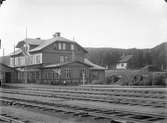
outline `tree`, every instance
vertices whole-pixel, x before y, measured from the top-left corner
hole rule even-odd
[[[3,2],[3,1],[7,1],[5,0],[0,0],[0,7]]]

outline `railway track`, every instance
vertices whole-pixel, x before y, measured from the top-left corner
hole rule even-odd
[[[75,91],[77,92],[72,91],[58,90],[51,91],[43,90],[26,89],[22,90],[6,90],[0,91],[4,93],[17,94],[23,95],[40,96],[44,97],[61,98],[66,99],[81,100],[94,101],[103,102],[119,104],[132,105],[148,106],[153,107],[162,108],[166,108],[166,100],[164,97],[163,99],[159,98],[158,99],[152,96],[152,94],[150,98],[133,97],[135,96],[133,96],[131,97],[130,95],[125,97],[123,93],[123,95],[119,94],[116,93],[115,95],[110,93],[91,92],[79,91]]]
[[[110,121],[110,123],[155,123],[166,123],[166,116],[164,115],[157,115],[149,114],[134,112],[124,111],[116,109],[103,109],[91,107],[77,106],[63,104],[57,103],[51,103],[47,102],[43,103],[39,101],[28,100],[22,99],[13,98],[9,98],[5,97],[7,98],[1,98],[0,100],[1,104],[6,105],[16,106],[16,107],[29,109],[37,111],[41,111],[55,113],[61,113],[71,115],[74,117],[90,117],[94,119],[95,120],[102,119],[106,119]]]
[[[32,123],[32,122],[28,120],[24,120],[18,117],[13,116],[6,114],[0,114],[0,123]]]
[[[77,93],[75,92],[82,94],[82,93],[89,94],[97,94],[101,95],[116,96],[127,96],[136,97],[151,98],[156,98],[165,99],[166,97],[167,92],[163,91],[151,91],[151,92],[147,90],[148,91],[144,90],[146,91],[139,90],[141,91],[137,90],[139,91],[133,90],[124,90],[118,89],[120,90],[116,89],[109,90],[97,89],[91,89],[91,90],[83,88],[82,89],[72,88],[68,89],[68,88],[61,89],[63,88],[53,89],[45,89],[33,88],[31,89],[27,89],[30,90],[36,90],[43,91],[58,92],[64,92]]]
[[[65,87],[58,87],[53,89],[37,88],[21,88],[17,90],[15,89],[6,89],[0,90],[2,94],[1,98],[1,102],[4,104],[11,104],[18,107],[26,107],[49,112],[60,112],[64,114],[71,114],[72,116],[89,117],[96,119],[94,120],[101,119],[108,119],[113,123],[166,123],[166,112],[164,113],[160,113],[158,116],[158,113],[144,113],[138,112],[137,108],[135,112],[131,110],[132,111],[127,111],[115,108],[116,109],[102,109],[78,105],[64,104],[57,103],[53,103],[49,101],[50,100],[58,98],[70,100],[75,100],[97,102],[102,102],[110,104],[118,104],[126,106],[128,105],[133,107],[134,106],[149,107],[155,109],[165,110],[166,106],[166,97],[167,91],[165,90],[151,90],[143,89],[145,90],[139,89],[141,90],[117,89],[110,88],[104,89],[100,88],[84,88],[78,87],[80,88],[74,87],[75,88],[69,87],[71,88]],[[23,96],[40,97],[45,100],[44,98],[48,98],[50,99],[48,101],[38,100],[32,101],[34,100],[19,99],[19,96]],[[11,96],[7,97],[9,96],[4,96],[6,94]],[[13,94],[13,98],[11,98],[12,96]]]

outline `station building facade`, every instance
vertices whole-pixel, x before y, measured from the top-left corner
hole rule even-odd
[[[85,84],[90,83],[94,80],[103,81],[104,81],[105,77],[105,68],[102,67],[93,63],[86,58],[86,54],[88,53],[85,48],[84,48],[77,43],[77,42],[61,37],[60,33],[55,33],[52,38],[47,40],[43,40],[39,38],[33,39],[28,38],[24,40],[19,42],[16,46],[17,50],[10,55],[10,66],[14,68],[18,71],[17,78],[19,82],[33,83],[54,84],[70,84],[68,85]]]

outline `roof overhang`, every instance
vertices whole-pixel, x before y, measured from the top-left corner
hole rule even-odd
[[[56,64],[52,64],[44,66],[43,69],[52,68],[58,68],[68,65],[75,63],[77,63],[85,65],[89,67],[93,67],[91,65],[84,63],[80,61],[73,61],[71,62],[62,63]]]

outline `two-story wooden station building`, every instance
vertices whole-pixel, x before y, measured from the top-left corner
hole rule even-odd
[[[94,64],[87,59],[86,60],[86,55],[88,52],[81,46],[76,42],[65,38],[61,37],[60,33],[55,33],[51,39],[45,40],[41,40],[40,38],[34,39],[30,39],[28,38],[24,40],[19,42],[16,46],[16,48],[20,48],[18,50],[11,54],[10,62],[10,66],[15,68],[18,72],[18,81],[23,82],[33,83],[54,84],[82,84],[91,83],[92,80],[96,80],[100,81],[104,81],[105,77],[105,69],[102,67]],[[28,50],[28,55],[24,52]]]

